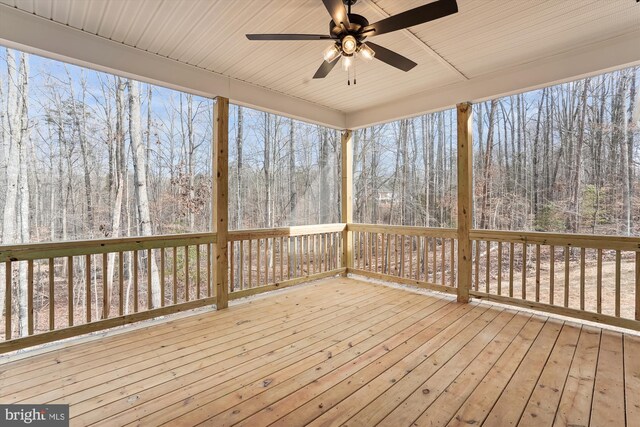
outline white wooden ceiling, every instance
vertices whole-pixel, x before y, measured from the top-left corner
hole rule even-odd
[[[339,127],[350,125],[357,126],[440,108],[472,98],[449,99],[423,106],[414,101],[411,108],[391,108],[383,112],[384,105],[403,105],[407,99],[431,99],[437,94],[456,87],[463,88],[514,69],[598,46],[628,37],[640,39],[640,5],[634,0],[458,0],[459,13],[436,21],[374,38],[375,42],[403,54],[420,65],[406,74],[379,61],[357,63],[357,85],[347,86],[347,75],[337,66],[325,80],[311,79],[322,60],[322,51],[329,41],[260,42],[246,40],[245,33],[327,33],[330,17],[320,0],[0,0],[0,39],[0,43],[31,48],[38,53],[59,50],[63,58],[98,64],[100,69],[122,70],[153,81],[166,80],[169,85],[189,88],[187,73],[180,82],[157,76],[157,63],[139,64],[132,71],[114,59],[94,60],[87,51],[93,45],[74,42],[58,48],[46,40],[38,40],[39,30],[42,38],[51,37],[44,29],[53,22],[79,40],[81,35],[97,38],[137,49],[143,59],[153,55],[206,71],[214,78],[226,77],[230,89],[235,83],[239,102]],[[366,16],[370,22],[425,4],[429,0],[359,0],[352,12]],[[15,35],[2,33],[2,15],[24,19],[22,26],[32,24],[36,35]],[[636,57],[626,55],[611,59],[607,66],[621,66],[640,59],[640,48]],[[584,72],[584,66],[577,71],[566,70],[558,76],[565,79]],[[251,100],[252,87],[262,95]],[[234,98],[234,90],[218,94]],[[601,65],[594,65],[593,72],[600,71]],[[367,111],[372,113],[370,121],[366,117]]]

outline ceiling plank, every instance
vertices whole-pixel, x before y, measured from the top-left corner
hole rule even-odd
[[[418,37],[409,29],[400,30],[400,32],[406,35],[408,39],[415,43],[418,46],[425,51],[439,63],[456,75],[458,79],[464,81],[470,79],[451,63],[434,50],[425,42]],[[392,16],[379,6],[372,0],[364,0],[363,2],[369,7],[381,16],[382,19]]]

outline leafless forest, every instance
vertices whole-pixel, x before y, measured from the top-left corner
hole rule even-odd
[[[474,220],[476,228],[620,235],[637,235],[640,211],[638,200],[638,151],[640,104],[637,67],[474,105]],[[355,143],[355,218],[361,222],[453,227],[456,220],[456,126],[455,111],[449,110],[358,131]]]
[[[1,244],[9,244],[211,231],[211,152],[213,100],[53,61],[7,49],[0,51],[0,182]],[[628,235],[637,235],[640,211],[637,170],[640,109],[637,69],[629,69],[474,105],[475,226],[481,228]],[[340,133],[335,130],[233,105],[230,110],[230,228],[237,229],[340,222]],[[453,109],[355,131],[354,144],[354,218],[356,222],[456,227],[456,117]],[[159,306],[158,260],[140,252],[140,275],[153,277],[151,306]],[[17,317],[24,319],[26,266],[13,265]],[[124,261],[127,278],[132,276],[133,255],[129,253]],[[82,279],[84,266],[81,262],[74,265]],[[4,285],[0,287],[0,304],[4,299]],[[94,271],[94,281],[103,273]],[[182,269],[183,257],[175,264]],[[6,277],[2,263],[0,278]],[[64,264],[53,266],[64,272]],[[46,306],[45,298],[36,309]]]

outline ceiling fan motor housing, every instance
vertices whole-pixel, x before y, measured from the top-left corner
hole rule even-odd
[[[347,28],[347,32],[344,32],[341,26],[335,24],[332,19],[329,24],[330,34],[334,37],[341,38],[349,34],[353,35],[359,42],[365,39],[367,35],[358,35],[357,33],[360,29],[365,27],[369,25],[369,22],[364,16],[356,14],[347,14],[351,25]]]

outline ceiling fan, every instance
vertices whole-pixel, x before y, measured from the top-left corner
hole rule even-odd
[[[332,19],[329,24],[329,35],[305,34],[246,34],[247,39],[264,41],[275,40],[281,41],[298,40],[333,40],[332,45],[326,48],[323,53],[324,61],[312,78],[325,78],[342,57],[343,63],[343,69],[349,70],[358,54],[367,61],[376,58],[403,71],[407,72],[418,64],[401,55],[369,41],[365,42],[367,38],[403,29],[441,18],[458,12],[456,0],[439,0],[401,13],[381,20],[371,25],[364,16],[351,13],[351,6],[355,4],[358,0],[322,0]]]

